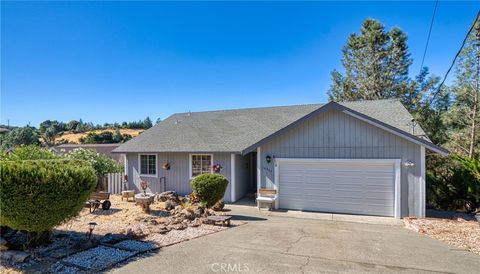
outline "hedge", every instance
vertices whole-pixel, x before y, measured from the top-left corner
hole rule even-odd
[[[31,232],[38,232],[47,231],[59,224],[78,214],[90,194],[94,191],[96,184],[96,177],[94,169],[87,163],[83,161],[61,160],[29,160],[25,161],[0,161],[0,224],[16,229]]]
[[[207,207],[210,207],[214,205],[223,198],[228,185],[228,179],[224,176],[220,174],[203,174],[196,177],[192,180],[192,184],[193,194],[201,201],[206,203]]]

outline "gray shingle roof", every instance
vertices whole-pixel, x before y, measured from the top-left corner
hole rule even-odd
[[[313,104],[309,105],[302,105],[256,108],[184,113],[173,114],[163,121],[115,149],[114,152],[240,152],[276,132],[323,106],[323,104]],[[398,100],[378,100],[376,101],[360,101],[340,103],[341,105],[385,123],[403,131],[411,133],[411,121],[412,117]],[[415,130],[417,135],[425,134],[418,125]]]

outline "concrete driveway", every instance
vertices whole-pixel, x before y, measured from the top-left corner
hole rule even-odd
[[[448,273],[480,273],[480,256],[455,248],[436,240],[425,237],[399,226],[395,226],[297,218],[260,213],[249,207],[231,206],[233,215],[248,222],[244,225],[161,249],[157,254],[131,262],[112,271],[116,273],[322,273],[386,273],[423,273],[427,272]]]

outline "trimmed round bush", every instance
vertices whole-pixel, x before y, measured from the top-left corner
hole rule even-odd
[[[194,195],[202,202],[206,203],[207,207],[210,207],[214,205],[223,198],[228,185],[228,179],[224,176],[220,174],[203,174],[196,177],[192,180],[192,187]]]
[[[83,161],[61,160],[29,160],[25,161],[0,161],[0,224],[14,229],[32,232],[40,232],[49,231],[57,225],[78,214],[90,194],[94,191],[97,181],[94,169],[87,163]]]

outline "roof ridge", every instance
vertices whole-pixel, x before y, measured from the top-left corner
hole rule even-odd
[[[280,108],[297,107],[316,106],[320,106],[318,107],[328,104],[326,103],[320,103],[312,104],[314,103],[310,104],[306,104],[288,105],[277,106],[263,107],[259,107],[239,108],[226,109],[214,110],[198,111],[184,112],[180,112],[174,113],[170,116],[176,115],[185,114],[203,113],[220,112],[234,111],[237,110],[250,110],[269,109]]]
[[[355,103],[372,102],[381,102],[390,101],[395,102],[399,102],[402,100],[399,98],[387,98],[383,99],[366,99],[362,100],[346,101],[340,101],[336,103]]]

